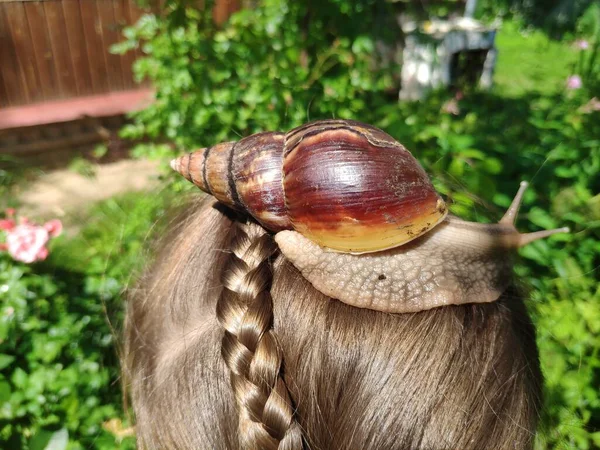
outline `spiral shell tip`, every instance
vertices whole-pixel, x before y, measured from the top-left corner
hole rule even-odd
[[[180,166],[179,159],[172,159],[170,162],[170,166],[174,171],[179,172]]]

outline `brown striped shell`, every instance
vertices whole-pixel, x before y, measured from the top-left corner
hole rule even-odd
[[[223,143],[182,156],[172,162],[172,167],[201,189],[233,208],[245,210],[270,231],[295,230],[323,247],[346,253],[369,253],[399,246],[425,233],[443,220],[447,213],[445,203],[433,188],[426,173],[409,151],[387,134],[372,126],[349,120],[328,120],[314,122],[295,128],[285,134],[277,132],[258,133],[235,142]]]

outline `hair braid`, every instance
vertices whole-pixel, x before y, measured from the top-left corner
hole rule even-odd
[[[281,376],[282,353],[271,326],[272,318],[272,300],[269,290],[272,277],[270,259],[277,251],[277,245],[269,234],[261,227],[253,223],[241,224],[236,222],[234,226],[230,257],[221,276],[224,287],[216,308],[217,319],[225,331],[222,343],[222,355],[230,371],[230,378],[239,411],[239,436],[241,448],[249,449],[302,450],[302,439],[298,424],[294,421],[292,403],[286,386]]]

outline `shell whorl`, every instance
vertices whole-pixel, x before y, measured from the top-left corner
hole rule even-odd
[[[260,133],[244,138],[236,143],[230,142],[216,145],[179,158],[172,163],[173,168],[201,189],[213,195],[220,201],[234,208],[245,210],[267,229],[276,232],[283,230],[296,230],[323,247],[347,253],[365,253],[396,247],[425,233],[442,221],[447,213],[446,205],[432,186],[426,173],[408,150],[386,133],[372,126],[349,120],[327,120],[310,123],[291,130],[287,133]]]
[[[227,142],[186,154],[172,162],[172,168],[205,192],[212,195],[223,203],[235,209],[246,211],[267,229],[275,232],[286,229],[292,229],[286,212],[282,181],[282,162],[284,143],[284,134],[276,132],[265,132],[246,137],[237,142]]]
[[[205,192],[212,195],[220,201],[232,207],[238,206],[235,200],[232,191],[226,178],[219,175],[222,173],[228,173],[228,161],[236,142],[226,142],[202,149],[186,154],[179,158],[171,162],[171,167],[178,172],[188,180]]]

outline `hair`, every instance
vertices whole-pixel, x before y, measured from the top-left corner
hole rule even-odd
[[[497,302],[443,307],[417,313],[389,314],[349,306],[317,292],[278,251],[271,235],[254,222],[235,216],[219,205],[205,200],[188,206],[187,213],[174,222],[154,262],[131,293],[126,314],[124,372],[135,413],[138,444],[141,449],[474,449],[523,449],[532,448],[541,400],[541,378],[534,331],[517,288],[510,287]]]

